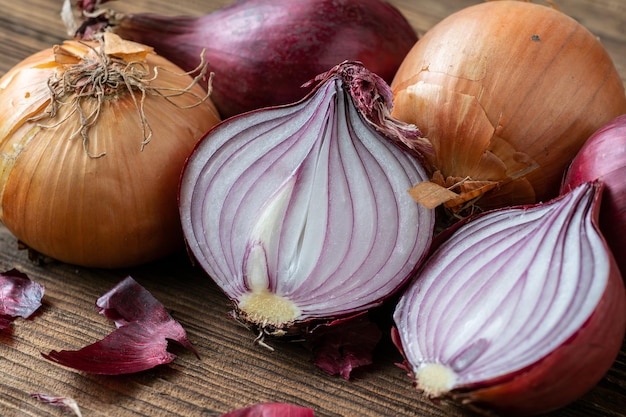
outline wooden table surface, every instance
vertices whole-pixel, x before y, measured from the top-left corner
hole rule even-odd
[[[308,351],[296,344],[277,343],[275,353],[254,345],[252,334],[226,316],[232,305],[202,272],[192,267],[183,252],[145,267],[123,270],[93,270],[60,263],[37,266],[29,261],[25,252],[17,249],[15,239],[0,225],[0,270],[17,268],[46,286],[44,304],[32,320],[17,319],[10,330],[0,333],[0,416],[67,416],[59,409],[31,398],[30,393],[37,392],[71,397],[76,400],[84,416],[164,416],[215,416],[235,408],[259,402],[274,401],[289,402],[313,408],[319,417],[336,416],[469,416],[473,414],[454,406],[438,407],[417,394],[403,371],[393,364],[400,359],[392,348],[384,343],[375,366],[358,372],[352,381],[326,375],[311,363]],[[98,314],[94,306],[95,300],[128,274],[154,294],[186,329],[190,340],[198,350],[200,360],[188,351],[176,350],[178,356],[171,364],[128,376],[102,376],[83,374],[47,361],[39,353],[53,350],[76,349],[102,338],[113,329],[112,323]],[[65,37],[65,30],[59,16],[62,0],[1,0],[0,21],[0,76],[26,56],[59,42]],[[626,0],[554,0],[562,10],[577,19],[599,37],[611,54],[621,75],[626,81]],[[549,416],[626,416],[626,343],[614,366],[597,386],[580,400]],[[451,12],[481,0],[393,0],[421,34]],[[179,14],[202,14],[229,3],[225,0],[136,0],[125,6],[131,10]]]

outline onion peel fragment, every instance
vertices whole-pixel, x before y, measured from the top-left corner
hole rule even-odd
[[[16,269],[12,269],[0,274],[0,330],[7,328],[17,317],[28,318],[41,306],[41,300],[44,294],[44,286],[32,280],[25,274]]]
[[[73,413],[77,417],[82,417],[82,413],[77,402],[73,398],[64,396],[55,396],[47,394],[41,393],[32,393],[30,396],[42,402],[62,409],[65,411]]]
[[[314,358],[312,362],[322,370],[330,375],[339,375],[348,381],[351,377],[352,372],[355,368],[370,365],[374,362],[373,357],[373,352],[382,337],[382,333],[378,326],[364,314],[358,314],[357,316],[334,320],[314,327],[307,338],[307,344],[313,352]]]
[[[177,356],[167,351],[168,340],[173,340],[198,355],[195,349],[188,340],[184,329],[146,289],[129,276],[119,283],[97,300],[96,305],[100,313],[115,322],[117,329],[101,340],[76,351],[52,351],[48,354],[41,354],[44,358],[65,366],[88,373],[112,375],[133,373],[149,369],[159,365],[171,362]]]
[[[220,416],[221,417],[314,417],[314,413],[312,409],[288,403],[278,403],[259,403],[243,408],[231,411]]]

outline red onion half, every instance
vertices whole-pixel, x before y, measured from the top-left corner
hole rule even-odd
[[[603,182],[604,188],[599,220],[601,230],[614,254],[623,276],[626,276],[626,258],[625,254],[626,242],[626,114],[616,118],[594,133],[585,143],[572,162],[563,181],[562,193],[584,182],[598,180]]]
[[[419,388],[430,397],[450,398],[482,408],[489,408],[506,415],[527,415],[545,412],[572,402],[594,386],[611,367],[621,347],[626,327],[626,290],[615,261],[596,225],[601,185],[597,183],[585,183],[557,199],[541,205],[505,209],[489,212],[463,225],[433,253],[401,298],[394,314],[395,327],[394,338],[406,360],[405,366]]]
[[[288,1],[262,0],[241,0],[204,16],[165,16],[149,13],[115,15],[106,23],[107,17],[100,13],[82,25],[83,35],[110,23],[114,31],[124,38],[153,46],[158,53],[185,69],[191,70],[197,67],[204,49],[210,70],[215,73],[211,98],[224,118],[247,111],[263,107],[291,103],[304,97],[309,90],[301,88],[302,84],[345,60],[357,60],[390,83],[405,56],[417,40],[417,35],[408,21],[397,9],[385,1],[377,0],[310,0]],[[81,7],[92,13],[95,5],[106,1],[84,1]]]
[[[434,212],[414,204],[407,191],[413,184],[429,178],[419,162],[381,132],[393,135],[406,127],[387,119],[391,97],[389,87],[382,79],[356,63],[344,63],[327,72],[310,96],[296,104],[258,110],[231,118],[210,131],[191,156],[183,173],[179,203],[184,232],[191,252],[198,262],[236,305],[239,317],[260,330],[260,334],[280,334],[296,323],[349,315],[376,306],[402,286],[419,265],[430,245],[434,224]]]

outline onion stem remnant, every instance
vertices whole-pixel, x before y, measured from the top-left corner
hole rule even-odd
[[[156,94],[174,105],[178,105],[171,99],[184,94],[193,94],[197,99],[195,104],[183,108],[196,106],[205,101],[211,94],[212,72],[209,76],[207,93],[202,97],[192,92],[192,88],[206,77],[208,66],[204,59],[204,53],[198,67],[189,72],[181,72],[180,75],[196,74],[189,85],[184,88],[154,87],[149,84],[159,77],[159,67],[149,67],[145,60],[146,55],[154,50],[150,47],[125,40],[114,34],[106,32],[98,38],[98,47],[82,41],[88,50],[80,50],[71,45],[58,45],[54,47],[55,61],[60,64],[62,69],[53,74],[48,80],[48,87],[50,91],[50,101],[43,113],[28,119],[36,122],[46,119],[53,119],[59,116],[59,121],[49,124],[38,124],[43,128],[55,128],[75,115],[79,118],[79,126],[69,137],[81,136],[84,150],[90,157],[97,158],[104,156],[106,152],[93,153],[89,148],[89,129],[98,122],[105,100],[114,100],[126,94],[130,95],[139,117],[142,128],[141,150],[150,142],[153,134],[144,109],[146,94]],[[67,111],[60,110],[67,105]]]

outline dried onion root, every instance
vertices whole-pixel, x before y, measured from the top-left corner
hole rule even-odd
[[[89,151],[89,141],[88,130],[98,122],[104,101],[128,94],[136,108],[142,129],[141,150],[154,136],[144,109],[146,94],[158,95],[176,106],[172,98],[184,94],[196,95],[197,103],[184,106],[188,108],[199,105],[210,97],[212,73],[208,82],[208,91],[202,98],[193,90],[194,86],[207,77],[208,66],[203,59],[197,68],[187,73],[180,73],[181,76],[195,74],[191,82],[183,88],[167,88],[151,85],[158,77],[159,67],[149,67],[145,61],[146,55],[152,52],[152,48],[132,42],[126,41],[109,32],[98,35],[98,45],[82,42],[90,50],[85,54],[76,55],[76,50],[69,45],[58,45],[54,47],[55,62],[71,65],[60,73],[54,73],[49,79],[50,101],[45,111],[29,119],[32,123],[49,119],[54,121],[61,107],[69,105],[69,110],[63,112],[64,116],[50,125],[38,124],[41,128],[55,128],[74,116],[78,117],[77,128],[70,138],[81,135],[85,151],[89,156],[98,158],[105,155],[106,151],[96,154]]]

